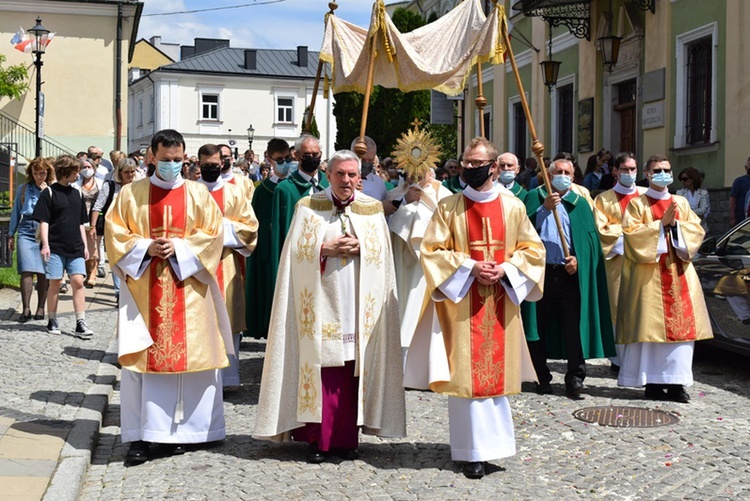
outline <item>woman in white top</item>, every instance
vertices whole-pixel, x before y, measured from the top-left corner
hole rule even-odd
[[[707,216],[710,212],[710,206],[709,195],[707,190],[701,188],[703,180],[703,177],[698,169],[691,166],[680,171],[678,178],[682,183],[683,188],[677,190],[676,194],[685,197],[688,201],[693,212],[701,218],[701,225],[706,232],[708,232],[708,227],[706,221]]]

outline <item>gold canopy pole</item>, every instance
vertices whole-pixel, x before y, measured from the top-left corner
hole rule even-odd
[[[371,39],[370,51],[370,56],[367,79],[365,96],[364,97],[363,107],[360,130],[360,135],[354,147],[354,151],[361,159],[367,151],[367,147],[364,138],[366,129],[370,98],[373,86],[374,66],[376,55],[376,50],[378,39],[378,31],[376,31]]]
[[[311,101],[303,130],[303,132],[309,133],[311,130],[312,121],[321,77],[324,62],[319,56],[319,59],[312,96]],[[329,9],[330,9],[326,16],[326,24],[328,21],[328,16],[333,15],[338,6],[335,0],[328,3]]]
[[[521,102],[527,121],[529,130],[532,140],[532,152],[536,158],[542,172],[545,188],[548,193],[552,193],[552,189],[546,167],[543,160],[544,146],[538,139],[532,117],[529,109],[520,75],[512,49],[507,31],[507,23],[503,20],[503,25],[502,34],[504,41],[515,77],[520,96]],[[552,210],[562,245],[564,253],[566,257],[570,256],[569,250],[559,215],[555,206]]]
[[[478,94],[475,103],[478,109],[479,113],[479,122],[480,136],[485,138],[484,113],[484,109],[487,103],[487,100],[483,94],[482,69],[481,64],[478,60],[476,64],[477,72],[477,86]]]

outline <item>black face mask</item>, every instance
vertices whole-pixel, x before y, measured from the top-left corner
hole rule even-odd
[[[200,166],[201,175],[202,179],[209,183],[213,183],[216,182],[220,175],[221,169],[220,165],[216,164],[206,164]]]
[[[373,171],[374,167],[374,163],[372,162],[362,162],[361,165],[361,177],[364,178],[366,177]]]
[[[320,164],[321,160],[319,157],[307,158],[309,157],[303,157],[300,162],[299,167],[307,174],[313,174],[318,168]]]
[[[474,168],[463,168],[463,179],[468,185],[474,189],[478,189],[486,182],[489,177],[489,170],[493,164],[493,162],[487,163],[489,164]]]
[[[227,158],[223,160],[223,164],[221,170],[224,171],[228,171],[231,167],[231,159],[229,158]]]

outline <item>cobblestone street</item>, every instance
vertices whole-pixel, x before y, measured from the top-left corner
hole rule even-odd
[[[265,342],[247,339],[241,345],[241,367],[244,386],[224,396],[228,436],[222,443],[190,448],[185,456],[162,456],[137,467],[125,468],[122,463],[127,449],[119,440],[119,371],[115,363],[114,311],[110,288],[102,287],[89,301],[88,318],[96,334],[93,341],[47,334],[40,322],[21,325],[10,319],[7,308],[0,334],[4,349],[0,356],[0,417],[14,421],[9,430],[35,434],[37,442],[47,437],[54,460],[25,459],[23,442],[15,453],[0,440],[0,492],[9,493],[33,476],[40,493],[8,499],[40,499],[48,479],[47,499],[117,500],[122,499],[507,499],[750,499],[750,423],[747,416],[750,393],[750,373],[746,359],[713,349],[698,349],[694,368],[696,384],[688,390],[693,398],[689,405],[644,401],[641,390],[617,388],[607,361],[591,361],[583,401],[573,401],[563,397],[562,363],[553,363],[555,396],[539,396],[529,391],[512,398],[518,451],[513,457],[493,462],[483,480],[467,480],[449,457],[446,398],[429,392],[407,391],[408,438],[399,440],[381,440],[363,435],[358,461],[331,459],[317,466],[304,462],[305,445],[293,443],[275,444],[253,440],[250,435],[254,421]],[[623,405],[656,408],[679,413],[679,424],[655,428],[613,428],[587,424],[571,416],[581,407]],[[14,307],[17,296],[0,295],[3,308]],[[71,330],[72,317],[61,316],[62,331]],[[39,451],[42,442],[25,445]]]

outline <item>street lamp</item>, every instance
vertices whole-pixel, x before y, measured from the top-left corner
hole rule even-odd
[[[252,149],[252,147],[254,136],[255,129],[254,129],[252,124],[248,127],[247,132],[247,136],[249,145],[249,149]]]
[[[33,54],[35,55],[34,65],[36,66],[36,140],[35,157],[40,157],[42,150],[42,139],[40,118],[42,110],[42,105],[41,101],[42,97],[41,91],[42,81],[41,79],[42,55],[45,51],[48,42],[48,38],[50,31],[43,27],[41,23],[41,18],[37,17],[35,26],[27,31],[34,36]]]
[[[550,94],[557,83],[561,62],[552,60],[552,25],[550,22],[549,29],[548,60],[540,62],[540,66],[542,67],[543,75],[543,81]]]

